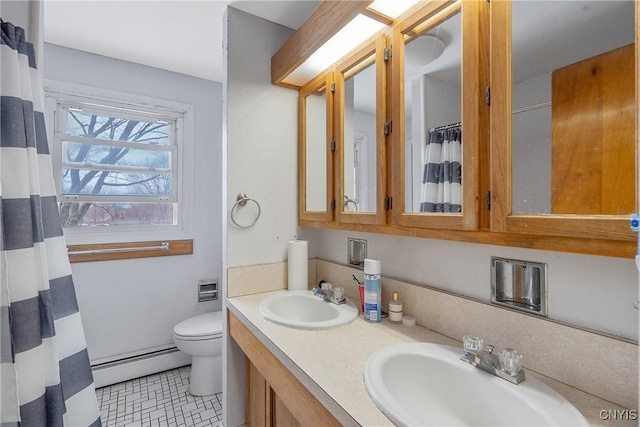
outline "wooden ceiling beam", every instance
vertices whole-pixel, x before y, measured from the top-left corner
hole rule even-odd
[[[325,0],[318,7],[302,25],[280,48],[271,58],[271,78],[273,84],[281,84],[284,79],[307,59],[320,47],[355,17],[362,12],[371,4],[372,0],[331,1]]]

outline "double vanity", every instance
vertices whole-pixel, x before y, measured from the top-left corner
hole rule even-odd
[[[282,290],[243,296],[228,299],[230,334],[246,355],[249,362],[248,425],[261,423],[268,418],[276,425],[473,425],[607,425],[600,415],[601,410],[616,407],[610,403],[527,369],[526,380],[517,385],[483,371],[460,359],[463,352],[460,342],[420,326],[408,327],[385,320],[380,323],[366,323],[361,316],[353,317],[354,304],[350,301],[342,305],[331,304],[310,292],[290,292]]]

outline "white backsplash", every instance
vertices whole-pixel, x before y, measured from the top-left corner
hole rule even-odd
[[[549,318],[574,326],[622,337],[637,342],[640,328],[639,313],[632,305],[638,298],[638,272],[633,259],[598,256],[511,247],[349,231],[301,227],[297,237],[309,241],[309,256],[347,265],[347,237],[353,237],[367,240],[368,258],[381,259],[383,275],[425,285],[448,292],[486,302],[490,302],[491,291],[490,270],[492,256],[543,263],[547,264],[547,312]]]

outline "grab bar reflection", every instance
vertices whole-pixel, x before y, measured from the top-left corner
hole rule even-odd
[[[163,251],[167,251],[170,249],[169,242],[163,242],[158,246],[135,247],[113,248],[108,248],[88,250],[72,251],[68,251],[69,256],[70,255],[102,254],[118,253],[129,252],[152,251],[158,250]]]

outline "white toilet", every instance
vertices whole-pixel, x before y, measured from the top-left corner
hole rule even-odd
[[[198,396],[211,395],[222,391],[222,313],[219,311],[195,316],[179,323],[174,328],[174,342],[179,349],[192,357],[190,385],[190,394]]]

